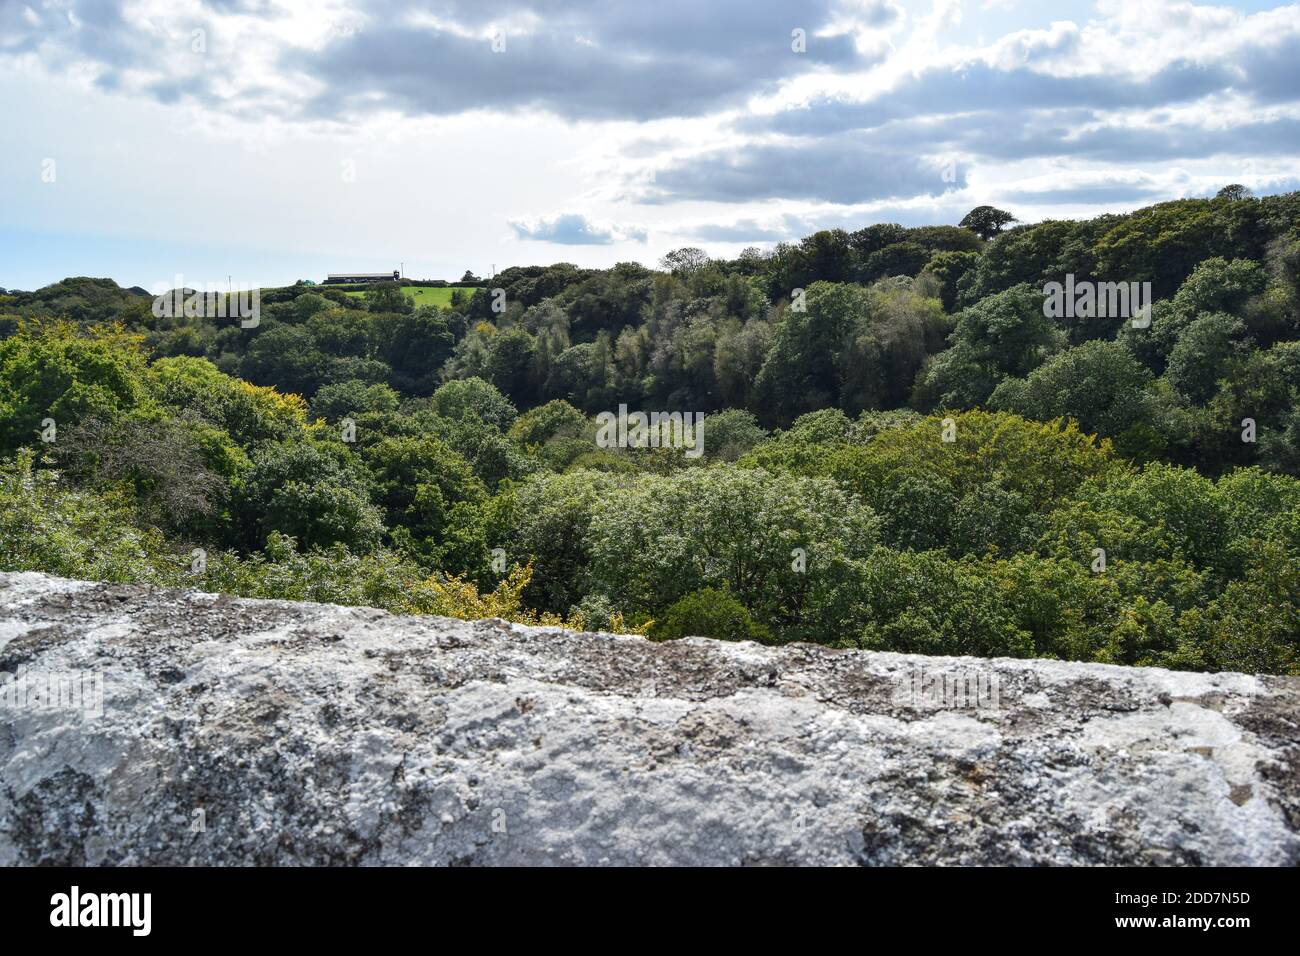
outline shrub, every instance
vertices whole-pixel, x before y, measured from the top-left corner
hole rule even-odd
[[[729,593],[711,588],[704,588],[687,594],[669,607],[650,629],[649,635],[653,640],[660,641],[692,636],[698,636],[729,640],[749,640],[765,643],[771,640],[771,630],[756,622],[745,607]]]

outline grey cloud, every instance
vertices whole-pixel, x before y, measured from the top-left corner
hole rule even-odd
[[[97,68],[93,81],[100,90],[111,92],[127,89],[123,79],[129,69],[160,75],[144,84],[144,92],[163,103],[174,102],[183,95],[202,100],[210,99],[211,76],[197,71],[195,56],[190,50],[191,30],[201,28],[211,31],[210,21],[200,17],[188,21],[183,35],[165,36],[123,15],[124,4],[115,0],[72,0],[59,4],[34,4],[0,3],[0,54],[35,54],[50,68],[57,72],[87,63]]]
[[[504,29],[505,52],[494,53],[486,36],[464,36],[450,30],[416,28],[378,18],[351,36],[340,37],[320,51],[288,53],[283,64],[325,83],[326,91],[310,107],[321,116],[388,106],[414,114],[449,114],[471,109],[542,109],[570,118],[641,119],[695,115],[747,97],[782,79],[821,65],[863,65],[850,36],[811,37],[811,32],[829,21],[833,4],[820,0],[795,13],[773,0],[722,0],[703,4],[695,0],[664,0],[651,4],[556,3],[544,6],[524,4],[434,4],[435,12],[475,31],[484,30],[524,9],[544,14],[533,32],[514,34]],[[798,25],[809,31],[807,54],[794,54],[790,48],[790,31]],[[893,9],[878,1],[870,7],[879,19],[891,18]]]
[[[1054,134],[1039,134],[1032,131],[1014,141],[1010,138],[999,140],[987,134],[973,134],[964,141],[988,157],[1007,159],[1064,155],[1079,158],[1118,162],[1148,162],[1226,156],[1294,155],[1300,136],[1300,119],[1281,118],[1231,127],[1209,129],[1181,124],[1168,124],[1153,128],[1116,127],[1108,126],[1077,133],[1059,130]]]
[[[815,232],[831,229],[856,230],[873,223],[891,222],[910,227],[932,225],[950,224],[970,210],[972,203],[967,199],[940,200],[927,209],[892,206],[877,207],[868,212],[840,209],[826,210],[803,214],[783,214],[774,223],[764,224],[752,219],[741,219],[731,223],[707,224],[693,227],[685,233],[701,241],[751,244],[758,244],[782,241],[797,241]]]
[[[1239,75],[1228,67],[1177,61],[1144,82],[1135,82],[1132,78],[1108,75],[1058,77],[1024,68],[1003,70],[980,63],[956,69],[935,68],[869,101],[820,100],[803,107],[768,116],[748,118],[739,125],[750,132],[770,131],[803,136],[823,135],[847,130],[876,128],[890,121],[976,112],[1078,108],[1101,110],[1155,107],[1187,102],[1230,88]]]
[[[204,5],[217,11],[237,13],[243,15],[259,14],[270,17],[280,15],[281,11],[277,10],[274,0],[202,0]]]
[[[879,206],[866,213],[843,210],[829,210],[799,215],[789,215],[785,217],[792,238],[799,239],[816,231],[839,228],[855,230],[874,223],[889,222],[909,227],[933,225],[949,225],[959,220],[975,204],[961,194],[955,193],[950,196],[941,197],[925,208],[898,206]]]
[[[1076,50],[1080,47],[1082,40],[1082,33],[1074,22],[1065,22],[1060,30],[1046,31],[1040,30],[1023,32],[1009,36],[998,44],[1001,52],[1012,55],[1022,62],[1028,63],[1045,61]]]
[[[1255,197],[1263,197],[1300,191],[1300,177],[1283,177],[1259,183],[1251,187],[1251,191]],[[1228,175],[1216,185],[1188,194],[1190,198],[1212,198],[1225,186],[1238,180]]]
[[[1292,156],[1300,139],[1300,120],[1287,117],[1247,122],[1236,126],[1208,128],[1169,121],[1150,126],[1096,125],[1106,115],[1081,106],[1054,110],[1005,108],[947,117],[940,124],[925,116],[891,120],[871,129],[833,135],[827,133],[791,140],[787,150],[793,156],[803,149],[827,150],[830,143],[852,141],[868,152],[891,151],[900,156],[962,154],[977,163],[1060,157],[1122,163],[1167,161],[1218,156]],[[789,132],[788,127],[777,117],[767,124],[771,131]],[[730,149],[732,160],[744,164],[745,146]],[[726,165],[727,155],[716,157],[717,165]],[[659,175],[660,186],[670,181]]]
[[[1261,196],[1274,195],[1300,191],[1300,177],[1283,177],[1260,185],[1255,190],[1256,195]]]
[[[953,182],[944,182],[941,168],[903,150],[890,150],[886,144],[871,144],[854,137],[836,137],[819,140],[749,146],[715,151],[679,161],[655,173],[656,191],[645,202],[687,199],[726,201],[743,201],[779,198],[812,200],[849,204],[922,195],[934,196],[965,186],[964,173],[959,169]]]
[[[865,66],[870,60],[857,52],[851,33],[817,36],[848,11],[860,29],[899,23],[901,11],[889,0],[811,0],[794,8],[782,0],[656,0],[652,3],[606,3],[599,0],[418,0],[358,0],[339,14],[347,22],[320,51],[286,46],[276,52],[276,67],[323,84],[325,90],[307,105],[307,116],[357,116],[373,110],[397,108],[411,114],[448,115],[474,109],[505,110],[542,109],[568,118],[637,119],[697,115],[744,99],[792,76],[824,67]],[[214,58],[206,82],[178,84],[188,67],[169,63],[170,49],[149,26],[122,15],[123,0],[67,0],[59,5],[0,3],[0,54],[38,53],[47,64],[60,69],[75,63],[95,66],[102,89],[127,89],[123,70],[143,65],[164,75],[143,91],[166,101],[182,95],[239,113],[245,104],[219,95],[222,61]],[[214,18],[237,13],[277,19],[286,13],[268,0],[207,0],[205,7]],[[288,97],[258,106],[262,112],[299,116],[299,107]],[[485,31],[499,26],[506,35],[506,52],[494,55]],[[791,30],[807,31],[807,53],[791,52]]]
[[[1244,87],[1265,102],[1289,102],[1300,98],[1300,33],[1295,33],[1253,50],[1250,55],[1243,63],[1246,79]]]
[[[278,69],[323,89],[303,107],[275,88],[242,89],[237,99],[221,100],[224,62],[217,52],[197,71],[185,41],[167,42],[124,15],[116,0],[67,0],[57,5],[0,3],[0,54],[36,53],[53,66],[94,63],[100,89],[141,92],[163,102],[198,101],[252,116],[355,118],[389,108],[411,115],[447,115],[469,110],[544,110],[571,119],[634,120],[707,115],[811,70],[844,71],[868,65],[848,34],[815,36],[848,10],[862,27],[891,27],[901,20],[892,0],[657,0],[650,3],[604,3],[590,0],[364,0],[353,5],[365,17],[339,14],[349,22],[318,51],[289,47],[278,52]],[[965,184],[965,163],[950,184],[922,158],[956,153],[986,163],[1054,157],[1132,164],[1218,156],[1294,156],[1300,121],[1288,118],[1252,120],[1228,129],[1203,129],[1165,119],[1151,128],[1098,124],[1115,111],[1180,106],[1226,90],[1243,93],[1262,105],[1300,101],[1300,32],[1279,31],[1218,62],[1178,60],[1141,82],[1125,75],[1053,76],[1031,67],[1078,46],[1077,29],[1009,37],[1002,48],[1022,64],[1006,70],[977,61],[959,67],[933,66],[865,102],[819,101],[806,107],[738,121],[734,145],[667,163],[644,202],[806,200],[848,205],[918,197],[941,197]],[[571,215],[510,224],[520,238],[567,244],[593,244],[645,237]],[[1149,199],[1157,187],[1117,182],[1008,194],[1024,202],[1114,202]],[[752,219],[701,227],[698,235],[718,241],[773,240],[785,227]],[[286,16],[272,0],[206,0],[215,26],[225,14]],[[625,159],[662,155],[672,132],[630,143]],[[506,24],[506,52],[493,54],[486,31]],[[790,52],[790,30],[807,30],[808,53]],[[143,66],[152,75],[140,82],[126,68]],[[769,140],[756,145],[744,142],[748,134]]]
[[[1083,204],[1101,204],[1148,201],[1154,199],[1171,198],[1168,188],[1151,184],[1134,184],[1116,182],[1083,184],[1043,190],[1013,190],[999,192],[1001,201],[1043,205],[1068,203]]]
[[[1300,101],[1300,34],[1290,34],[1245,48],[1232,62],[1199,63],[1182,58],[1143,80],[1120,75],[1053,76],[1023,66],[1004,70],[979,61],[959,67],[934,67],[869,100],[858,102],[826,99],[776,114],[745,118],[736,125],[742,133],[803,137],[810,142],[854,131],[864,145],[913,153],[960,152],[989,162],[1058,156],[1120,162],[1148,162],[1222,155],[1284,155],[1294,152],[1300,128],[1291,118],[1251,121],[1227,129],[1207,129],[1170,121],[1151,127],[1095,125],[1113,111],[1182,105],[1216,93],[1235,91],[1269,102]],[[1145,197],[1116,186],[1106,201]],[[1044,44],[1069,45],[1074,34],[1067,32]]]
[[[924,117],[886,122],[875,129],[786,140],[777,145],[752,146],[741,143],[688,160],[679,160],[656,174],[656,190],[645,201],[659,203],[687,199],[738,201],[781,197],[850,204],[921,195],[934,196],[964,185],[970,166],[1057,157],[1127,165],[1215,157],[1292,157],[1300,137],[1300,119],[1284,117],[1219,129],[1170,122],[1150,127],[1094,126],[1100,116],[1087,108],[1052,110],[1035,109],[994,111],[951,117],[938,124]],[[1008,200],[1050,203],[1143,201],[1164,196],[1157,186],[1117,183],[1065,187],[1045,194],[1013,191]],[[957,163],[955,183],[940,183],[935,168],[926,166],[920,157],[945,155],[969,157]]]
[[[508,223],[518,239],[569,245],[606,245],[628,240],[643,242],[647,240],[647,232],[643,227],[600,224],[581,214],[573,213],[565,213],[533,220],[524,219],[512,220]]]
[[[1285,117],[1220,128],[1208,128],[1169,121],[1152,126],[1110,125],[1094,126],[1105,116],[1086,109],[1052,110],[1007,110],[948,118],[941,124],[920,120],[891,123],[869,132],[856,134],[869,143],[889,144],[919,153],[954,152],[969,154],[986,161],[1009,161],[1029,158],[1062,157],[1122,163],[1164,161],[1224,155],[1280,156],[1295,155],[1295,144],[1300,141],[1300,120]]]
[[[105,2],[83,2],[58,5],[7,3],[0,6],[0,53],[38,52],[54,66],[65,66],[79,60],[88,60],[111,69],[127,66],[139,49],[138,36],[122,15],[119,3]]]
[[[692,228],[688,234],[703,241],[709,241],[733,243],[755,243],[785,240],[792,235],[788,229],[762,225],[753,219],[743,219],[727,224],[705,224]]]
[[[413,4],[406,0],[371,0],[366,5],[375,18],[392,20],[412,10],[423,10],[477,32],[524,14],[535,14],[539,19],[536,30],[559,37],[582,36],[594,44],[636,55],[696,54],[718,58],[773,54],[790,55],[791,29],[802,28],[808,33],[808,56],[815,57],[831,48],[840,49],[837,37],[823,38],[812,35],[829,24],[838,12],[850,12],[863,26],[882,27],[898,21],[902,12],[889,0],[867,0],[841,3],[836,0],[805,0],[795,8],[786,0],[660,0],[638,3],[613,3],[596,0],[431,0]]]

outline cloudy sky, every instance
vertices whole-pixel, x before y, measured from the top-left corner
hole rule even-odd
[[[464,270],[561,261],[598,266],[631,259],[653,265],[666,250],[692,244],[724,256],[831,227],[857,228],[870,222],[954,223],[975,204],[995,203],[1027,221],[1126,210],[1164,199],[1211,194],[1232,181],[1266,194],[1300,187],[1300,5],[1250,0],[1216,4],[1151,0],[652,0],[410,0],[0,0],[0,287],[31,289],[69,275],[111,276],[127,286],[218,281],[275,284],[337,271],[405,269],[409,276],[458,278]]]

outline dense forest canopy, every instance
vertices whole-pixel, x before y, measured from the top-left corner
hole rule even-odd
[[[108,580],[145,580],[221,591],[633,631],[658,639],[691,635],[951,654],[1036,656],[1201,669],[1300,674],[1300,192],[1257,199],[1230,187],[1212,199],[1188,199],[1096,219],[1017,224],[1009,212],[981,206],[956,226],[837,229],[723,261],[691,248],[669,254],[658,271],[630,262],[599,271],[569,264],[508,268],[446,309],[417,305],[394,284],[361,295],[310,284],[261,291],[260,322],[156,315],[147,292],[88,277],[0,297],[0,566]],[[675,447],[617,447],[598,440],[598,416],[619,409],[704,415],[700,458]],[[1049,317],[1044,287],[1070,283],[1148,283],[1154,302],[1144,323],[1098,312]]]

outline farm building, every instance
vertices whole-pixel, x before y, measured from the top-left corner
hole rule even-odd
[[[354,273],[328,274],[324,284],[350,284],[395,281],[400,280],[400,273],[397,269],[389,273]]]

